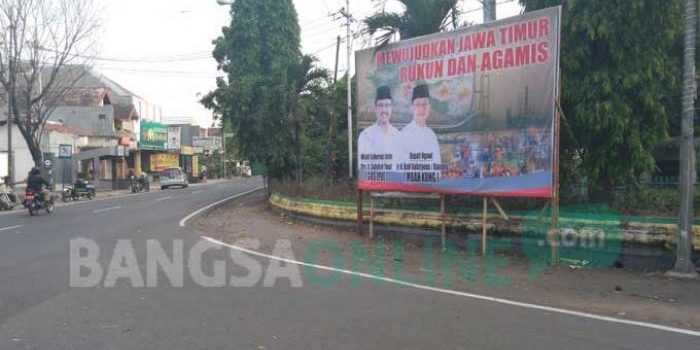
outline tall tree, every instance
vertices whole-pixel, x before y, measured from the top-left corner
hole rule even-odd
[[[44,125],[51,112],[45,108],[60,98],[78,80],[83,69],[75,70],[66,69],[71,65],[86,65],[94,47],[98,27],[100,22],[92,0],[0,0],[0,84],[5,92],[11,114],[10,119],[19,130],[26,142],[35,164],[41,164],[42,158],[40,143]]]
[[[372,35],[379,31],[383,31],[383,33],[379,38],[380,44],[387,43],[397,32],[400,36],[401,40],[439,32],[451,26],[454,28],[458,27],[457,20],[459,13],[457,7],[458,0],[396,0],[403,6],[403,13],[390,12],[386,12],[385,8],[387,0],[375,0],[377,3],[377,12],[363,20],[367,28],[368,32]]]
[[[236,0],[231,6],[231,24],[222,29],[222,36],[215,39],[213,55],[226,78],[217,80],[217,88],[202,99],[202,104],[230,122],[236,137],[236,146],[241,155],[253,161],[261,161],[266,165],[269,176],[277,178],[288,176],[295,167],[293,114],[294,79],[289,78],[290,67],[300,60],[300,30],[295,9],[291,0]]]
[[[302,148],[303,128],[303,123],[307,121],[309,114],[314,108],[318,100],[328,86],[329,72],[325,69],[316,66],[317,58],[312,55],[303,55],[300,59],[290,65],[288,75],[291,84],[293,88],[290,92],[291,110],[290,108],[291,118],[294,123],[294,141],[296,168],[296,178],[299,182],[303,181],[304,165]]]
[[[668,135],[669,112],[676,113],[678,101],[672,98],[678,95],[680,76],[678,42],[683,30],[683,0],[669,0],[661,6],[655,1],[639,0],[614,1],[604,0],[519,0],[528,12],[556,5],[563,5],[561,44],[562,105],[566,118],[562,124],[562,176],[570,178],[579,173],[586,174],[593,187],[611,188],[618,185],[637,185],[640,176],[654,169],[653,149]],[[573,166],[572,162],[580,162],[580,166]]]

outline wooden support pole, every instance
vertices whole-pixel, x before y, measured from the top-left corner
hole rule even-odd
[[[487,241],[486,243],[487,235],[487,230],[488,208],[488,199],[487,197],[483,197],[483,208],[482,229],[482,256],[486,256],[486,247]]]
[[[550,205],[551,199],[545,203],[545,205],[541,211],[537,219],[537,221],[541,221],[547,209]]]
[[[561,72],[557,70],[558,77],[557,86],[557,94],[555,102],[555,109],[553,149],[553,169],[551,203],[552,210],[551,221],[551,237],[550,241],[551,247],[551,265],[555,266],[559,266],[559,219],[560,199],[559,194],[560,166],[560,141],[561,119],[562,112],[560,104],[561,88]]]
[[[374,208],[375,198],[370,191],[370,209],[369,228],[369,235],[370,239],[373,238],[373,226],[374,212]]]
[[[490,199],[499,212],[502,218],[503,218],[508,221],[509,219],[509,218],[498,202],[495,198],[496,197],[491,197]]]
[[[440,198],[440,203],[441,225],[441,243],[442,249],[444,252],[446,248],[445,241],[446,230],[445,223],[445,195],[441,193]]]
[[[558,204],[552,206],[551,236],[549,240],[551,247],[551,266],[558,266],[560,257],[559,254],[559,233],[558,226],[559,216],[558,212],[559,206]]]
[[[357,216],[356,214],[356,234],[361,235],[362,235],[363,212],[362,203],[362,190],[358,188],[357,192],[356,203]]]

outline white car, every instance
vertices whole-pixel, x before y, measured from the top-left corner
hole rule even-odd
[[[160,183],[161,189],[165,189],[170,187],[177,186],[184,188],[188,187],[188,183],[187,176],[181,168],[177,167],[175,168],[168,168],[163,170],[160,177]]]

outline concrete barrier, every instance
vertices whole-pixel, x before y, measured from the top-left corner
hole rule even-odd
[[[628,243],[651,245],[675,245],[678,230],[677,225],[670,223],[671,219],[659,219],[653,222],[647,218],[621,217],[614,218],[598,215],[577,215],[573,217],[564,217],[560,223],[560,227],[571,227],[576,237],[583,238],[590,236],[590,229],[594,228],[606,231],[605,239]],[[297,199],[279,194],[272,194],[268,201],[275,209],[299,215],[323,219],[337,220],[353,222],[356,220],[356,208],[355,203],[302,199]],[[383,208],[375,214],[374,223],[384,225],[429,228],[439,228],[441,224],[439,211],[420,211]],[[538,219],[535,215],[513,214],[509,213],[510,221],[502,220],[495,212],[489,217],[488,230],[509,234],[522,234],[525,222],[529,226]],[[482,230],[482,216],[476,213],[452,213],[446,214],[446,224],[448,228],[471,231]],[[693,225],[694,248],[700,250],[700,225]],[[365,221],[368,215],[367,205],[363,205]],[[546,222],[541,225],[546,228]]]

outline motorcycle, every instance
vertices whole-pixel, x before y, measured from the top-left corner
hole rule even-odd
[[[89,198],[87,200],[92,200],[95,196],[95,190],[94,186],[88,184],[88,182],[83,180],[79,180],[74,183],[73,187],[69,186],[63,189],[61,198],[63,202],[76,201],[83,197]]]
[[[130,184],[131,192],[133,193],[137,193],[142,191],[149,192],[150,190],[150,185],[147,177],[143,175],[139,178],[137,179],[134,175],[130,176]]]
[[[7,187],[4,183],[0,183],[0,210],[12,210],[16,205],[20,204],[19,197],[11,188]]]
[[[41,193],[36,193],[31,189],[26,189],[25,194],[24,205],[28,210],[31,217],[39,213],[40,210],[46,210],[47,213],[52,213],[54,209],[54,196],[51,195],[48,201],[45,201]]]

